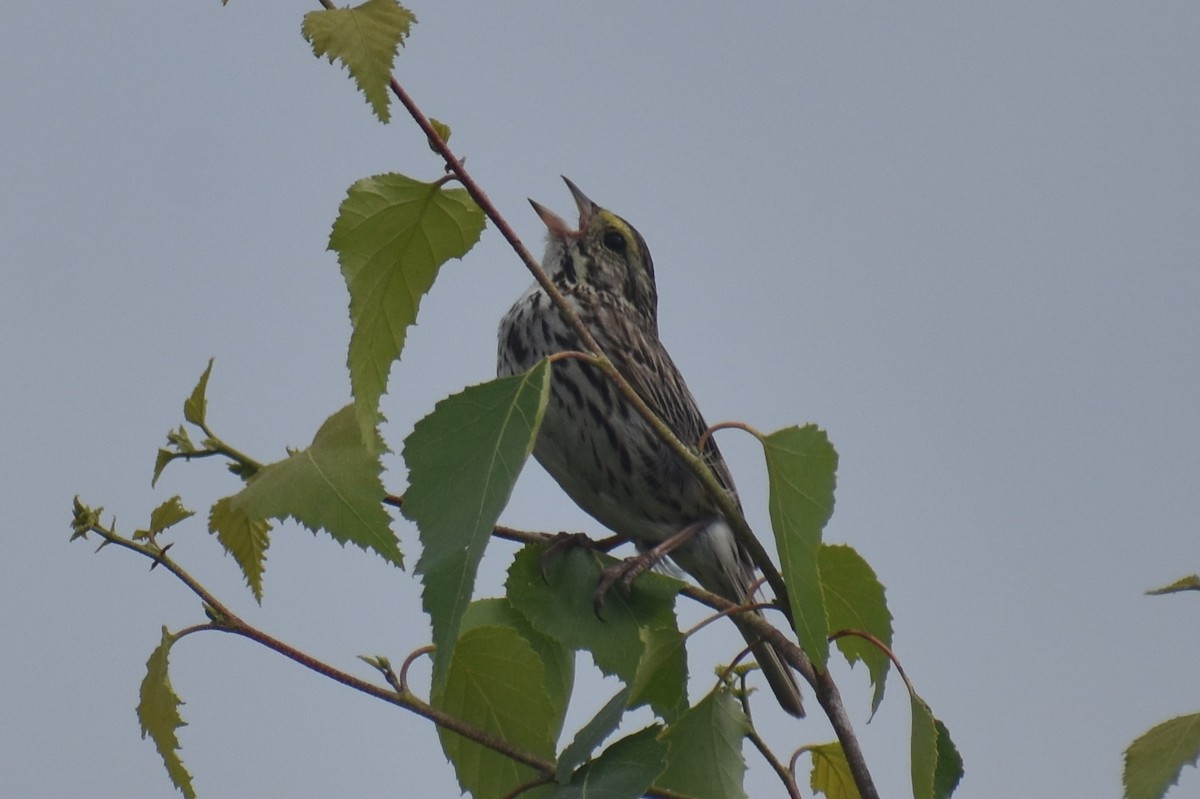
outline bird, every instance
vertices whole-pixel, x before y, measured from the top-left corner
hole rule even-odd
[[[533,449],[534,457],[579,507],[621,539],[632,542],[643,553],[668,541],[670,559],[705,589],[739,605],[754,602],[755,568],[749,554],[699,479],[602,372],[580,358],[561,358],[553,364],[548,401]],[[680,440],[694,447],[705,439],[702,455],[719,483],[741,509],[730,471],[711,436],[705,436],[707,425],[680,372],[658,336],[658,297],[653,262],[645,240],[630,223],[590,200],[574,183],[563,177],[580,213],[577,230],[538,202],[529,201],[548,229],[542,267],[594,338],[600,349],[652,410]],[[586,348],[537,281],[511,306],[498,327],[497,375],[521,375],[548,356]],[[781,657],[736,615],[730,616],[744,636],[781,707],[796,717],[805,715],[796,678]]]

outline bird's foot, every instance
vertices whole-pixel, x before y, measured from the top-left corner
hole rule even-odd
[[[622,596],[630,596],[633,581],[643,573],[651,568],[661,560],[661,556],[653,557],[650,550],[639,555],[627,558],[609,567],[603,569],[593,597],[593,607],[595,615],[603,621],[601,611],[607,596],[614,586],[618,586]]]
[[[653,547],[610,567],[603,569],[594,595],[593,604],[595,615],[602,620],[601,609],[605,599],[614,586],[619,586],[623,596],[630,596],[633,581],[639,576],[657,565],[674,550],[706,527],[708,521],[691,524]]]

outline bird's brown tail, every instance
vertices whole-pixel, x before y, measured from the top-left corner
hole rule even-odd
[[[733,620],[750,646],[753,654],[780,706],[788,713],[798,718],[805,717],[799,685],[793,671],[770,644],[764,641],[748,626],[740,622],[735,614]]]

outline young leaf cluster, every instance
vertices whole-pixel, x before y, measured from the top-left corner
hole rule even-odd
[[[244,455],[214,434],[206,421],[206,391],[212,367],[211,360],[184,406],[185,420],[202,431],[205,437],[199,447],[192,444],[184,426],[168,435],[168,447],[159,450],[154,473],[155,482],[172,460],[217,456],[228,457],[233,471],[244,479],[244,488],[215,502],[209,512],[209,529],[242,570],[246,583],[260,603],[263,596],[263,577],[272,521],[292,520],[315,532],[324,531],[341,544],[350,543],[375,553],[396,566],[402,566],[402,555],[383,502],[381,453],[386,451],[374,430],[369,442],[362,439],[352,404],[334,413],[320,426],[308,448],[290,451],[285,458],[265,465]]]

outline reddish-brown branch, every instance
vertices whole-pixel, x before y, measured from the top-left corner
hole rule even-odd
[[[194,592],[212,612],[213,623],[190,627],[180,632],[185,635],[207,630],[229,633],[249,639],[320,675],[365,694],[411,711],[447,729],[533,769],[543,776],[553,778],[556,771],[554,762],[513,746],[501,738],[458,719],[421,700],[411,693],[378,686],[327,664],[250,625],[239,618],[155,544],[142,544],[123,537],[100,525],[94,525],[88,530],[99,535],[104,541],[135,552],[162,566]]]
[[[802,799],[795,777],[794,771],[783,765],[761,736],[757,732],[751,722],[746,736],[756,748],[767,763],[776,773],[788,792],[789,799]],[[748,719],[751,717],[748,694],[745,689],[744,678],[743,678],[740,699],[745,713]],[[739,657],[744,656],[750,649],[745,649]]]

